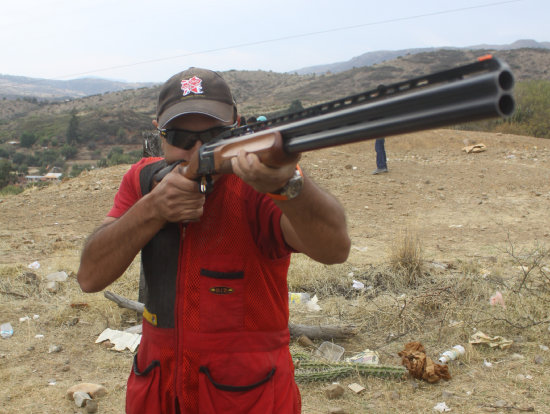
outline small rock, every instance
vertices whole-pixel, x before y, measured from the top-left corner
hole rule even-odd
[[[542,365],[544,363],[544,359],[540,355],[536,355],[538,356],[535,356],[534,361],[535,364]]]
[[[380,399],[384,397],[384,393],[379,391],[372,394],[371,400],[372,399]]]
[[[58,283],[55,281],[50,281],[46,283],[46,290],[51,293],[57,293],[59,289]]]
[[[66,394],[69,399],[73,399],[73,394],[78,391],[83,391],[89,395],[93,398],[98,398],[106,395],[107,391],[105,387],[101,385],[97,384],[89,383],[81,383],[73,386],[68,389]]]
[[[73,326],[77,324],[78,324],[79,320],[79,318],[77,317],[73,317],[73,318],[67,321],[66,324],[68,326]]]
[[[63,347],[59,345],[50,345],[48,352],[49,353],[57,353],[62,351],[63,349]]]
[[[455,393],[448,391],[444,390],[443,392],[442,390],[442,398],[445,399],[449,399],[453,397],[455,397]]]
[[[310,338],[305,335],[301,335],[297,340],[300,345],[307,348],[315,348],[315,344],[312,342]]]
[[[391,392],[390,397],[393,400],[399,400],[401,396],[400,396],[399,392],[398,392],[394,390],[394,391]]]
[[[326,395],[328,399],[335,399],[339,398],[343,395],[345,390],[343,386],[337,383],[335,383],[328,386],[325,390],[325,395]]]
[[[525,375],[521,374],[517,374],[519,375],[516,375],[515,379],[517,380],[515,381],[522,382],[526,380],[526,379]]]
[[[524,359],[526,358],[522,355],[517,353],[515,353],[511,355],[511,360],[515,361],[519,361]]]
[[[62,367],[61,370],[62,372],[66,372],[70,371],[70,366],[68,365],[66,365]]]
[[[343,408],[339,407],[332,407],[334,408],[330,408],[328,412],[330,414],[347,414],[347,413]]]
[[[94,400],[87,400],[86,403],[86,412],[89,413],[96,413],[98,410],[98,402]]]
[[[497,400],[493,405],[493,407],[498,408],[503,408],[508,406],[508,403],[504,400]]]
[[[75,403],[77,407],[82,407],[86,405],[86,401],[91,399],[91,397],[86,393],[82,391],[78,391],[73,394],[73,398]]]
[[[21,275],[21,277],[26,285],[37,285],[39,281],[38,282],[38,278],[36,274],[31,272],[26,272]]]

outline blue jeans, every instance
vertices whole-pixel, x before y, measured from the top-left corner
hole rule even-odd
[[[376,159],[377,169],[387,169],[387,165],[385,148],[384,143],[385,145],[385,138],[379,138],[381,139],[376,139],[375,143]]]

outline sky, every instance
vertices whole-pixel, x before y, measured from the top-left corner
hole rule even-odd
[[[219,71],[235,70],[259,70],[286,72],[309,66],[346,61],[367,52],[427,47],[462,47],[483,44],[508,44],[520,39],[550,41],[550,0],[319,0],[281,0],[261,2],[254,0],[2,0],[0,7],[0,74],[64,80],[87,77],[96,77],[133,82],[163,82],[172,75],[191,66],[202,67]]]

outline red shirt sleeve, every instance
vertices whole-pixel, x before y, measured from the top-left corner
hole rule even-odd
[[[257,245],[264,254],[273,259],[281,258],[287,256],[291,253],[296,252],[285,242],[281,228],[280,223],[282,212],[268,196],[257,192],[251,187],[245,185],[244,197],[247,202],[247,216],[249,219],[250,227]]]
[[[130,170],[125,173],[118,191],[115,196],[113,206],[107,215],[107,216],[117,218],[121,217],[126,211],[142,197],[139,179],[140,172],[142,168],[151,163],[163,159],[157,157],[151,158],[144,158],[135,164],[131,166]]]

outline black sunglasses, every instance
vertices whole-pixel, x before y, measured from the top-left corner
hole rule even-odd
[[[198,141],[205,143],[211,142],[222,133],[236,126],[236,124],[228,126],[218,126],[202,131],[192,131],[180,129],[158,129],[161,136],[165,138],[168,144],[172,145],[185,150],[190,150],[195,144]]]

